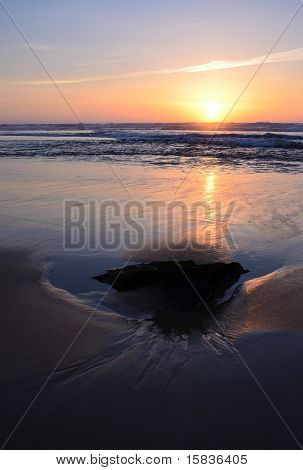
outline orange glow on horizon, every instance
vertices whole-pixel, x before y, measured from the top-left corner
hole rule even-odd
[[[66,85],[61,85],[62,91],[83,122],[219,122],[223,119],[237,99],[251,72],[246,69],[234,71],[221,71],[202,77],[197,74],[172,76],[141,77],[97,83]],[[256,79],[246,91],[228,117],[227,122],[252,122],[261,121],[284,122],[303,122],[303,95],[300,91],[301,83],[295,75],[284,74],[285,82],[281,79],[277,80],[276,66],[263,72],[262,80]],[[0,114],[0,122],[66,122],[75,122],[75,117],[52,85],[44,86],[12,85],[2,94],[3,115]]]

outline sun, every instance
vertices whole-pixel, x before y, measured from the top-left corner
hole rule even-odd
[[[201,105],[205,118],[209,121],[214,121],[218,120],[220,113],[221,109],[224,108],[222,104],[216,101],[206,101],[208,102],[203,102]]]

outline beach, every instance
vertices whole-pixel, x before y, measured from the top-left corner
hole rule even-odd
[[[193,449],[205,447],[209,449],[298,448],[296,439],[303,439],[301,421],[303,380],[301,369],[302,339],[302,319],[285,332],[285,324],[267,325],[239,329],[233,343],[252,372],[258,379],[258,384],[231,347],[220,335],[211,332],[205,337],[197,332],[186,338],[175,337],[169,340],[144,324],[99,310],[93,312],[87,307],[81,305],[70,295],[51,286],[41,273],[41,264],[30,252],[9,251],[1,252],[1,265],[5,274],[1,278],[1,312],[1,341],[2,345],[1,364],[2,381],[1,402],[1,440],[7,439],[27,407],[32,404],[31,408],[6,444],[6,448],[31,449],[97,448],[120,449],[178,449],[183,447]],[[285,419],[292,432],[284,424],[279,415]],[[279,414],[273,408],[272,403],[279,409]]]
[[[1,156],[1,238],[0,242],[1,274],[0,294],[1,304],[1,441],[7,449],[64,449],[68,448],[171,449],[298,449],[303,438],[301,393],[303,388],[302,361],[302,223],[302,172],[288,159],[283,168],[265,158],[251,164],[217,163],[206,158],[198,165],[134,162],[125,157],[118,162],[90,157],[72,159],[41,154],[40,157]],[[193,260],[197,263],[238,262],[247,270],[219,301],[216,317],[204,331],[192,328],[189,334],[177,332],[166,336],[153,321],[152,309],[162,301],[157,293],[121,293],[92,277],[108,270],[134,264],[170,260],[172,256],[178,260]],[[144,230],[136,250],[120,242],[113,250],[98,246],[89,237],[81,247],[66,247],[66,221],[64,203],[70,201],[86,213],[87,208],[112,200],[124,209],[129,200],[141,203],[135,219],[141,221]],[[160,212],[156,232],[151,222],[152,207],[159,203],[184,204],[191,223],[184,223],[180,213]],[[170,248],[164,235],[177,232],[180,241],[195,242]],[[100,239],[109,228],[103,224],[103,213],[95,218]],[[203,214],[194,210],[196,203],[202,203]],[[30,145],[19,136],[23,149]],[[157,234],[157,249],[152,245]],[[33,143],[39,149],[37,136]]]

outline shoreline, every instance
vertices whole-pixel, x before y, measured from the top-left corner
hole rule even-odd
[[[201,449],[298,448],[296,443],[248,371],[220,334],[201,335],[197,331],[189,337],[167,339],[129,308],[130,315],[124,315],[128,300],[111,294],[103,301],[103,310],[92,318],[36,401],[6,448],[27,449],[105,448],[112,449]],[[128,258],[128,252],[66,252],[62,244],[63,228],[63,200],[97,201],[111,199],[123,204],[125,192],[106,163],[35,161],[4,158],[1,162],[2,237],[1,270],[0,300],[2,304],[0,323],[2,388],[0,394],[2,423],[0,427],[1,442],[6,439],[86,320],[91,308],[80,303],[70,293],[82,301],[95,289],[98,299],[107,287],[88,277],[121,266]],[[302,230],[302,174],[244,174],[235,168],[232,175],[206,167],[201,170],[193,169],[177,199],[189,204],[203,200],[215,209],[218,202],[225,210],[234,200],[237,204],[229,223],[236,243],[226,250],[220,232],[214,233],[209,246],[200,217],[192,217],[193,226],[198,227],[204,249],[192,258],[199,262],[214,254],[223,261],[236,261],[250,271],[245,279],[256,279],[274,272],[283,266],[301,262]],[[303,384],[301,368],[303,349],[299,310],[292,319],[292,331],[284,331],[289,327],[281,315],[277,316],[269,298],[263,315],[250,314],[253,303],[243,304],[241,299],[233,299],[237,311],[221,317],[226,323],[226,330],[234,339],[233,343],[299,440],[303,441],[301,421]],[[119,172],[135,198],[145,201],[170,201],[177,185],[184,177],[182,169],[144,168],[128,164]],[[147,244],[146,249],[134,253],[133,262],[152,262],[155,255]],[[56,263],[46,280],[41,279],[41,259]],[[155,256],[164,260],[170,254],[162,248]],[[146,232],[149,238],[152,234],[146,218]],[[191,253],[183,252],[183,259],[191,259]],[[241,314],[242,305],[246,306],[246,316]],[[165,227],[165,213],[161,220]]]

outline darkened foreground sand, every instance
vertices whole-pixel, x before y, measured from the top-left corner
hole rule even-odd
[[[7,448],[29,449],[34,448],[149,449],[202,449],[298,448],[298,442],[303,442],[303,374],[302,370],[303,338],[301,332],[303,323],[302,302],[302,270],[293,271],[289,270],[246,284],[240,296],[230,303],[224,318],[230,316],[231,320],[225,322],[230,334],[235,336],[234,345],[287,423],[287,428],[238,356],[221,335],[215,333],[204,336],[199,332],[192,333],[190,337],[167,338],[148,322],[138,322],[113,314],[97,312],[77,339],[7,444]],[[89,308],[78,303],[72,296],[49,285],[42,275],[42,265],[32,253],[9,249],[0,251],[1,280],[0,289],[1,308],[0,321],[1,349],[0,436],[3,443],[90,315]]]

